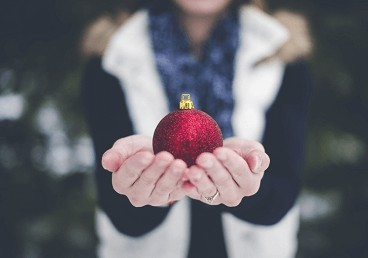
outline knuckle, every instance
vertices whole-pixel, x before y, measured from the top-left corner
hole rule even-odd
[[[252,143],[255,149],[262,150],[260,151],[265,151],[264,146],[260,143],[256,141],[252,141]]]
[[[114,180],[112,182],[112,186],[115,192],[120,193],[118,194],[123,194],[124,192],[123,188],[120,184],[120,183]]]
[[[121,139],[116,140],[113,145],[114,146],[124,144],[126,142],[125,138],[119,138]]]
[[[157,199],[153,199],[150,201],[150,205],[153,206],[160,206],[161,204],[161,202]]]
[[[161,206],[168,203],[167,199],[158,198],[154,198],[150,201],[150,205],[158,207],[159,206]]]
[[[265,170],[269,168],[270,164],[270,158],[266,153],[265,158],[262,165],[263,165],[264,169]]]
[[[171,189],[170,186],[166,185],[161,185],[157,187],[155,192],[156,192],[157,195],[162,196],[168,195],[168,193],[169,193]]]
[[[174,193],[176,192],[169,194],[168,201],[169,202],[171,202],[176,201],[181,199],[181,195],[178,193]]]
[[[135,171],[129,169],[127,170],[126,170],[125,174],[127,178],[132,179],[132,178],[136,178],[138,177],[138,173]]]
[[[165,185],[167,184],[163,185],[162,185],[159,187],[160,191],[166,195],[168,194],[173,190],[171,186],[169,185]]]
[[[217,180],[216,181],[217,185],[221,187],[226,185],[229,181],[231,179],[229,174],[223,173],[222,173],[217,176]]]
[[[133,138],[135,137],[129,136],[125,137],[120,138],[114,142],[113,146],[117,146],[121,145],[123,146],[127,146],[131,147],[133,143]]]
[[[146,205],[145,201],[141,198],[137,196],[132,196],[128,198],[130,199],[129,200],[131,204],[135,207],[144,207],[142,206]]]
[[[141,181],[143,185],[148,186],[152,184],[154,180],[151,178],[145,175],[144,175],[140,177],[140,181]]]
[[[214,192],[213,188],[204,188],[206,189],[202,189],[204,190],[202,191],[204,196],[207,197],[211,196],[215,193]]]
[[[248,149],[249,151],[253,149],[254,150],[259,150],[263,152],[265,151],[265,150],[264,146],[260,143],[256,141],[251,140],[249,141],[247,140],[243,142],[243,149]]]
[[[260,187],[260,181],[255,181],[257,182],[254,182],[250,185],[249,186],[247,189],[245,194],[247,195],[245,196],[251,196],[257,193]]]
[[[243,173],[244,169],[243,163],[242,165],[238,165],[235,167],[234,168],[232,171],[232,177],[235,179],[241,177],[244,172]]]
[[[226,206],[230,207],[234,207],[238,206],[241,202],[242,199],[240,198],[236,198],[229,200],[226,202]]]
[[[241,177],[242,175],[242,173],[238,172],[234,172],[232,175],[233,179],[235,179],[235,180]]]

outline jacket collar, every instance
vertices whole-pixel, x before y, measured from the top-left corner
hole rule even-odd
[[[256,7],[250,6],[244,6],[240,12],[240,21],[241,27],[240,36],[241,42],[240,47],[245,48],[244,50],[247,56],[247,60],[252,64],[256,64],[265,59],[277,53],[284,44],[285,44],[289,37],[287,29],[273,17],[268,15]]]
[[[240,35],[239,33],[240,41],[239,47],[246,56],[245,58],[250,65],[255,65],[261,61],[277,53],[286,42],[289,37],[287,29],[273,17],[268,15],[254,6],[245,6],[240,9]],[[141,40],[148,37],[148,12],[144,10],[138,12],[134,15],[116,31],[105,51],[104,56],[104,66],[106,70],[115,71],[117,76],[122,64],[130,66],[134,70],[139,68],[141,62],[144,62],[148,56],[152,55],[151,47],[148,40]]]

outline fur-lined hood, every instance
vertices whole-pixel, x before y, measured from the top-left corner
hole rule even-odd
[[[287,63],[291,62],[299,58],[304,58],[309,57],[312,51],[312,44],[310,36],[308,21],[301,15],[287,10],[280,10],[273,13],[272,16],[282,24],[289,32],[289,39],[279,50],[276,54],[267,58],[267,59],[278,58]],[[83,35],[82,39],[81,50],[84,56],[88,57],[95,56],[102,56],[114,32],[132,15],[127,12],[122,11],[121,13],[114,18],[107,16],[102,16],[88,25]]]

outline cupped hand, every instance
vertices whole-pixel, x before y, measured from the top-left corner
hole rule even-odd
[[[187,167],[184,161],[175,158],[168,152],[161,152],[156,155],[153,154],[152,147],[152,142],[151,138],[139,135],[133,135],[118,140],[113,147],[105,152],[102,158],[102,166],[107,170],[112,172],[112,185],[115,191],[128,197],[133,206],[138,207],[146,205],[161,206],[183,198],[185,194],[181,187],[182,180],[182,176]]]
[[[194,199],[213,205],[222,204],[231,207],[238,206],[244,197],[254,195],[259,189],[261,180],[265,170],[269,167],[270,160],[263,147],[260,143],[253,141],[249,141],[237,138],[231,138],[224,141],[224,147],[217,148],[213,153],[203,153],[196,159],[196,164],[188,169],[186,176],[191,184],[183,185],[187,195]],[[212,201],[210,197],[215,197]]]

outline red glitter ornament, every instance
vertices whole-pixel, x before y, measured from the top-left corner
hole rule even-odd
[[[160,121],[155,130],[153,137],[153,150],[155,154],[161,151],[169,151],[175,158],[184,160],[188,166],[194,165],[198,155],[204,152],[212,152],[218,147],[224,146],[223,145],[222,133],[217,123],[209,115],[202,111],[195,109],[189,94],[182,94],[180,105],[180,110],[176,110],[168,114]]]

